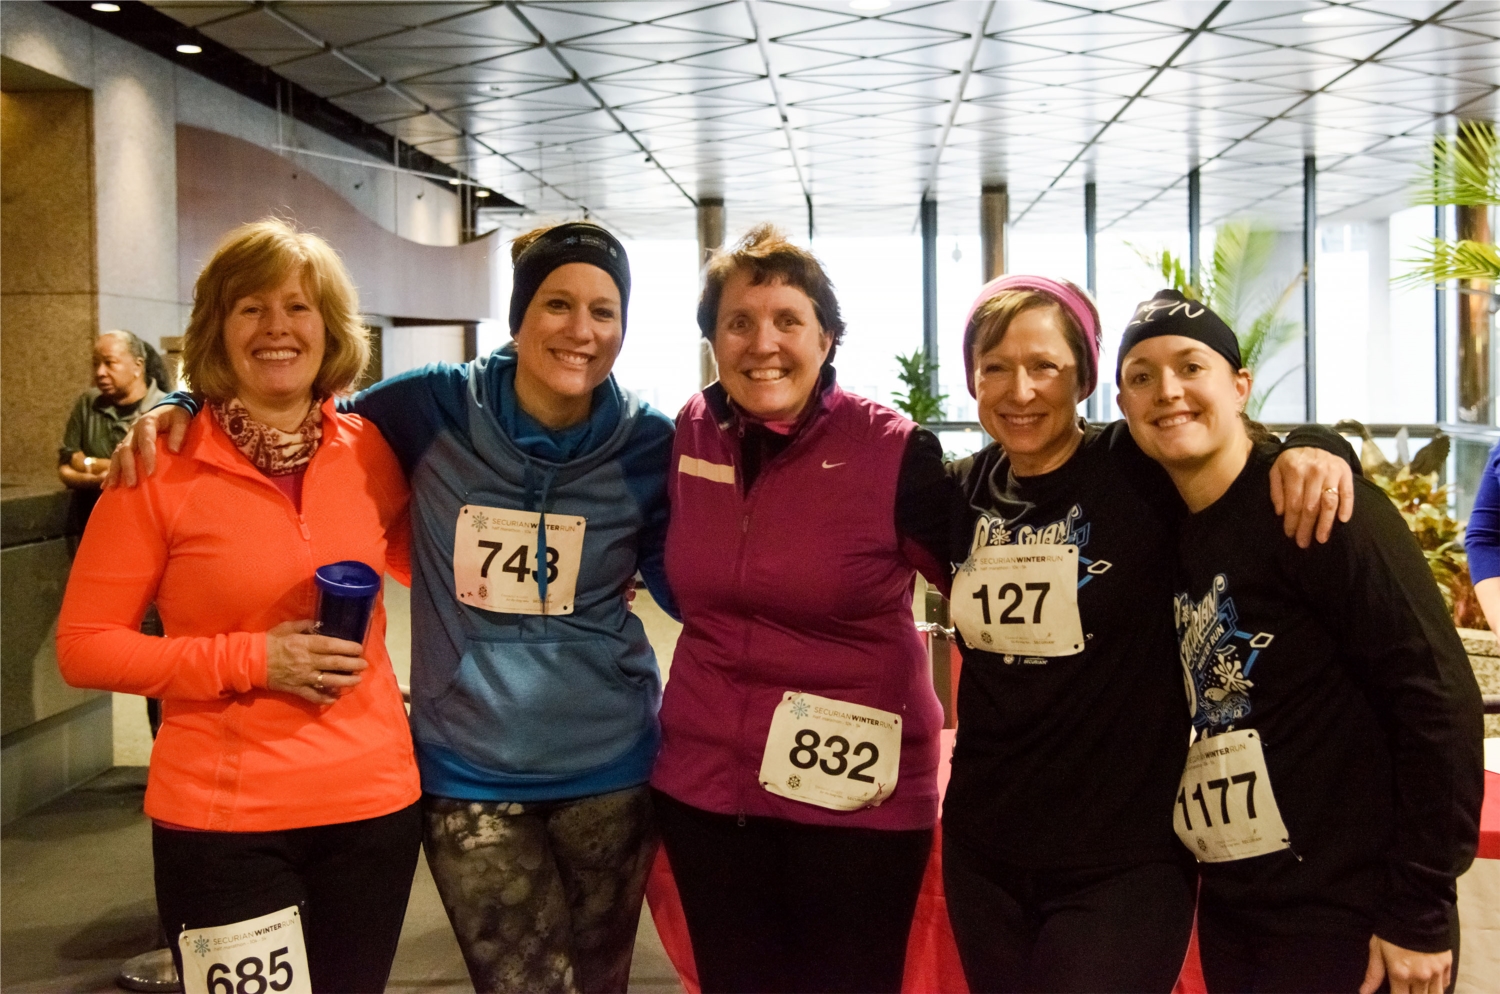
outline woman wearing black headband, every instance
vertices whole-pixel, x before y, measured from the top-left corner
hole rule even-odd
[[[1386,980],[1393,994],[1440,994],[1456,974],[1455,879],[1473,860],[1483,788],[1480,698],[1473,672],[1419,547],[1389,499],[1371,483],[1356,479],[1352,518],[1325,544],[1302,550],[1283,540],[1266,488],[1276,448],[1254,437],[1241,412],[1252,383],[1232,332],[1204,305],[1160,295],[1139,307],[1120,348],[1119,399],[1139,448],[1165,468],[1190,513],[1180,522],[1174,602],[1177,645],[1196,739],[1170,804],[1178,837],[1200,862],[1199,936],[1205,980],[1210,991],[1375,991]]]
[[[661,605],[674,612],[662,565],[667,518],[666,479],[673,423],[618,386],[611,371],[625,334],[631,275],[624,248],[613,235],[595,224],[575,222],[529,232],[513,243],[512,343],[472,363],[431,365],[384,381],[355,397],[348,409],[378,425],[407,470],[412,486],[412,732],[422,778],[427,857],[477,991],[625,991],[646,875],[657,843],[647,782],[658,746],[659,671],[641,623],[628,609],[627,592],[638,569]],[[142,433],[136,445],[150,472],[153,433]]]
[[[950,467],[962,487],[970,540],[952,556],[963,564],[954,580],[952,610],[964,661],[958,701],[958,731],[943,816],[943,866],[948,910],[970,988],[977,991],[1169,991],[1177,979],[1189,940],[1194,900],[1194,870],[1171,836],[1170,816],[1189,736],[1170,620],[1172,527],[1182,509],[1166,475],[1137,449],[1124,423],[1085,425],[1076,412],[1097,381],[1099,319],[1089,296],[1068,282],[1018,275],[998,278],[982,289],[966,320],[963,355],[981,421],[996,443]],[[1303,480],[1318,480],[1314,493],[1351,472],[1336,456],[1306,448],[1283,457],[1288,491],[1300,493]],[[1348,447],[1333,434],[1310,443]],[[1324,507],[1330,524],[1336,502]]]

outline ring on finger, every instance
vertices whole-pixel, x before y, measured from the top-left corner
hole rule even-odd
[[[315,686],[317,690],[322,691],[324,690],[324,675],[322,671],[319,671],[316,678]]]
[[[1335,487],[1326,487],[1322,492],[1326,495],[1330,494],[1334,495],[1338,495],[1340,493],[1339,488]]]

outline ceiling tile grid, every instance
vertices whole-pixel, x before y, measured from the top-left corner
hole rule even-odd
[[[1251,213],[1288,228],[1300,226],[1303,156],[1317,156],[1319,211],[1326,214],[1385,197],[1412,182],[1432,135],[1463,117],[1493,118],[1500,88],[1500,5],[1489,0],[1231,0],[1076,0],[895,0],[879,10],[857,9],[843,0],[680,0],[428,3],[308,0],[262,3],[153,0],[153,6],[487,184],[541,216],[593,215],[634,237],[692,237],[696,199],[722,196],[734,219],[771,217],[804,231],[810,206],[817,232],[838,235],[910,232],[922,197],[975,204],[982,185],[1007,184],[1014,225],[1077,225],[1084,182],[1097,183],[1100,229],[1143,230],[1182,224],[1188,170],[1201,168],[1205,223]],[[946,233],[977,231],[977,211],[944,209]]]

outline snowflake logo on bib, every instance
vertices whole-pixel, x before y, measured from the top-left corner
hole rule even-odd
[[[789,788],[794,790],[799,788],[801,783],[799,776],[793,774],[788,777],[787,781],[787,785]]]
[[[795,717],[799,719],[803,719],[807,717],[811,710],[805,700],[798,698],[792,705],[792,712]]]
[[[197,956],[206,956],[210,948],[210,944],[206,938],[199,936],[194,943],[194,950]]]
[[[487,517],[481,513],[476,513],[471,519],[477,531],[483,532],[487,527],[489,523]]]

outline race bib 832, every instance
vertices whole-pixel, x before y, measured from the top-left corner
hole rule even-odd
[[[880,805],[894,791],[899,771],[901,739],[901,716],[860,705],[788,690],[773,714],[759,774],[760,783],[769,793],[834,810],[852,811]]]

